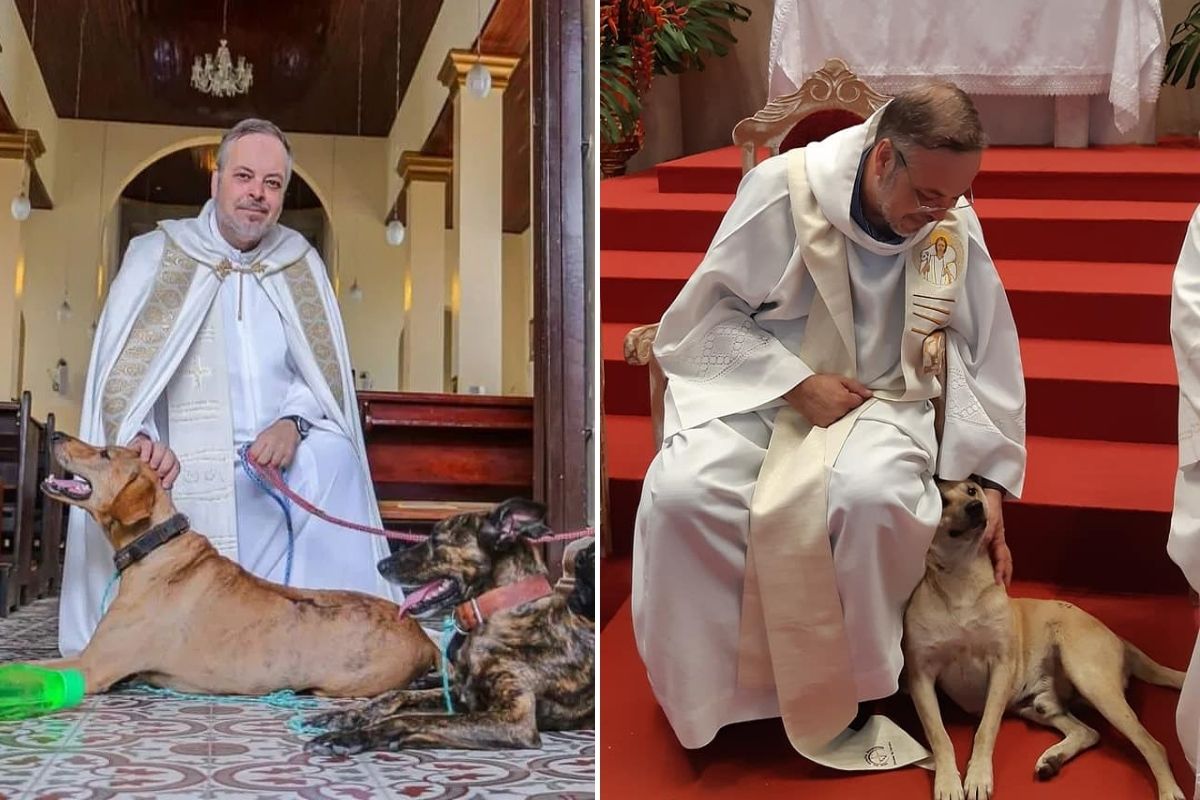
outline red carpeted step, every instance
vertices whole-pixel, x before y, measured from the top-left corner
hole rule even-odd
[[[979,199],[975,206],[981,220],[989,250],[994,259],[1046,260],[1151,263],[1176,263],[1195,204],[1097,200],[1039,200]]]
[[[915,767],[886,773],[841,773],[810,764],[791,750],[778,719],[727,726],[707,747],[691,752],[680,747],[652,694],[634,643],[629,606],[626,602],[602,631],[600,786],[602,798],[731,798],[786,797],[792,800],[825,800],[829,798],[887,798],[891,800],[928,800],[932,793],[932,773]],[[1147,765],[1131,744],[1094,712],[1084,711],[1082,717],[1102,735],[1099,745],[1079,755],[1050,782],[1037,782],[1032,767],[1042,752],[1061,738],[1058,733],[1009,716],[1003,721],[992,762],[997,796],[1030,800],[1059,800],[1063,798],[1102,798],[1106,800],[1146,800],[1154,796],[1154,782]],[[1061,599],[1076,603],[1164,664],[1181,670],[1187,665],[1195,632],[1193,611],[1186,597],[1157,595],[1137,597],[1074,593],[1049,586],[1019,583],[1012,588],[1012,595]],[[1128,693],[1131,705],[1152,735],[1166,746],[1176,779],[1189,795],[1194,781],[1179,745],[1174,722],[1178,692],[1134,681]],[[965,768],[977,722],[943,699],[943,714],[961,770]],[[899,695],[886,701],[880,710],[923,741],[919,722],[906,695]],[[603,559],[601,573],[619,564]]]
[[[1074,439],[1089,439],[1174,445],[1177,440],[1178,385],[1174,356],[1170,345],[1022,338],[1020,342],[1027,395],[1027,425],[1029,434]]]
[[[1002,260],[995,263],[1007,293],[1020,334],[1024,337],[1077,339],[1170,344],[1169,326],[1172,276],[1175,263],[1131,263]]]
[[[1170,263],[997,260],[996,264],[1022,336],[1168,344],[1171,283],[1174,266]],[[626,323],[631,327],[660,318],[704,256],[699,253],[605,250],[601,252],[602,321]]]
[[[1022,501],[1006,505],[1006,525],[1012,550],[1028,554],[1023,561],[1026,576],[1063,585],[1115,591],[1144,591],[1183,590],[1183,579],[1165,554],[1177,461],[1174,445],[1056,438],[1036,435],[1027,438],[1028,468]],[[628,554],[642,478],[655,453],[649,417],[618,415],[609,413],[605,417],[610,488],[610,508],[615,552]]]
[[[1140,344],[1022,338],[1021,347],[1027,394],[1027,426],[1030,434],[1068,438],[1175,444],[1177,435],[1178,390],[1174,357],[1169,345]],[[631,324],[605,322],[601,327],[601,348],[605,377],[605,412],[620,415],[649,415],[648,369],[624,363],[622,341]]]
[[[1004,259],[1171,263],[1176,262],[1195,204],[1183,203],[1094,200],[1034,200],[978,199],[976,206],[993,259]],[[653,191],[653,179],[635,177],[605,181],[601,188],[601,249],[609,250],[673,251],[703,253],[708,248],[730,202],[729,194],[659,194]]]
[[[658,320],[703,259],[703,254],[688,252],[603,250],[600,257],[601,305],[601,317],[603,321],[618,321],[631,323],[630,328],[646,320]]]
[[[635,175],[601,181],[600,189],[601,217],[601,249],[705,252],[733,197],[727,194],[694,194],[662,195],[657,192],[656,181],[652,174],[643,173]]]
[[[1121,147],[1074,149],[998,147],[985,151],[981,170],[974,184],[976,198],[1012,198],[1107,199],[1122,200],[1200,202],[1200,150],[1150,147]],[[657,190],[663,193],[734,193],[742,177],[740,149],[728,147],[663,163],[656,168]]]
[[[1165,444],[1075,439],[1032,435],[1027,438],[1028,472],[1023,502],[1040,505],[1109,509],[1120,509],[1169,513],[1173,502],[1174,475],[1176,470],[1176,446]],[[612,479],[640,481],[655,453],[649,416],[617,415],[610,412],[605,417],[609,444],[608,471]]]

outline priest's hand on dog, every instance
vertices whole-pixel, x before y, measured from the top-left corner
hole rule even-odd
[[[288,419],[282,419],[274,423],[259,434],[249,450],[249,457],[258,465],[286,469],[291,465],[301,438],[295,423]]]
[[[798,411],[814,426],[826,427],[832,424],[873,396],[871,390],[857,380],[834,374],[813,374],[784,395],[784,399]]]
[[[164,489],[170,489],[178,476],[180,471],[180,464],[174,452],[167,446],[161,442],[155,442],[144,434],[138,433],[130,443],[129,447],[137,451],[141,460],[155,470],[161,481]]]
[[[983,489],[987,510],[987,525],[983,537],[983,543],[988,549],[994,567],[996,583],[1006,587],[1010,585],[1012,576],[1012,555],[1006,542],[1002,511],[1002,493],[995,489]]]

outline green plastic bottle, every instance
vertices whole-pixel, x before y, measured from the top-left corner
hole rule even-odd
[[[85,692],[85,677],[79,669],[58,670],[23,664],[0,665],[0,721],[20,720],[49,713],[76,705],[81,702]]]

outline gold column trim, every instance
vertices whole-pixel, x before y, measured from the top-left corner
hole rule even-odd
[[[35,129],[26,129],[0,133],[0,159],[24,159],[32,167],[35,160],[45,153],[45,146],[39,132]]]
[[[522,58],[517,55],[484,53],[477,55],[475,51],[463,49],[451,49],[439,73],[439,80],[450,89],[452,94],[465,84],[467,74],[476,63],[481,63],[490,71],[493,89],[502,90],[508,86],[509,80]]]
[[[451,180],[453,173],[453,159],[447,157],[426,155],[419,152],[409,150],[402,153],[396,169],[403,183],[414,181],[437,181],[448,184]]]
[[[43,181],[36,167],[36,160],[46,152],[45,145],[37,129],[18,129],[13,131],[0,132],[0,159],[19,159],[25,161],[30,169],[28,195],[33,208],[41,210],[53,209],[53,202]]]

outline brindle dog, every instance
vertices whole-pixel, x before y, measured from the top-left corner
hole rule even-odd
[[[312,717],[310,723],[330,730],[305,744],[309,753],[346,755],[374,749],[433,748],[539,748],[541,731],[591,729],[594,716],[594,617],[594,592],[591,577],[594,560],[594,544],[576,554],[577,583],[570,597],[560,592],[498,612],[471,630],[451,658],[451,691],[456,713],[447,714],[441,688],[400,690],[387,693],[356,710],[332,712]],[[439,616],[491,589],[547,572],[537,547],[527,542],[548,532],[542,506],[522,500],[508,500],[489,513],[462,514],[437,523],[427,541],[399,551],[379,563],[380,574],[406,588],[408,612],[425,621]]]

